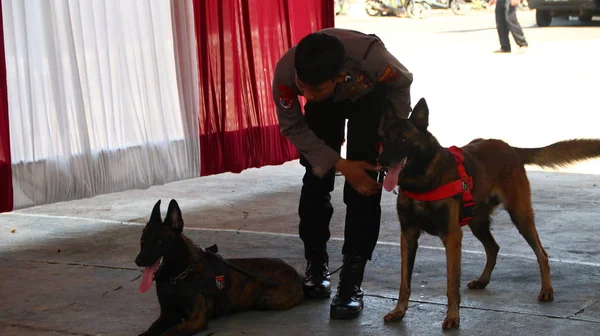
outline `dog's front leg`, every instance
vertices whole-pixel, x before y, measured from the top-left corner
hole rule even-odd
[[[148,330],[143,333],[139,334],[139,336],[157,336],[162,335],[162,333],[171,327],[179,322],[174,314],[166,313],[161,311],[159,318],[150,326]]]
[[[206,303],[204,297],[200,296],[196,298],[191,309],[188,314],[189,318],[183,322],[179,324],[174,326],[162,335],[164,336],[175,336],[194,335],[207,328],[208,320],[207,314]]]
[[[157,295],[159,303],[160,309],[160,314],[157,320],[150,326],[148,330],[138,336],[151,336],[160,335],[171,327],[181,322],[181,318],[177,315],[177,311],[176,304],[170,294],[163,294],[164,291],[162,283],[157,283]]]
[[[178,336],[195,335],[203,330],[207,328],[207,321],[206,316],[203,316],[193,320],[186,321],[173,327],[163,334],[163,336]]]
[[[401,231],[401,277],[399,294],[399,298],[396,306],[394,309],[384,316],[384,321],[389,322],[402,320],[406,313],[411,292],[411,282],[414,263],[418,246],[418,241],[420,234],[420,228],[417,226],[410,226]]]
[[[461,256],[462,239],[463,233],[457,222],[456,224],[449,224],[449,234],[442,238],[446,252],[447,274],[447,298],[448,302],[447,311],[447,315],[442,325],[443,329],[459,328],[460,322],[459,308],[461,299],[459,290],[460,286]]]

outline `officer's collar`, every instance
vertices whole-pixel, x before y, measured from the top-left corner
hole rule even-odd
[[[356,61],[348,57],[346,57],[344,66],[341,72],[346,74],[346,76],[344,82],[347,83],[353,79],[355,75],[358,63]]]
[[[357,72],[355,67],[356,63],[355,61],[348,57],[346,57],[345,63],[342,69],[342,72],[340,72],[345,74],[344,82],[339,83],[338,82],[334,91],[334,96],[339,98],[342,92],[346,91],[346,86],[354,80]]]

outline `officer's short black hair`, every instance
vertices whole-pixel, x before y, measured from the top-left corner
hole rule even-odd
[[[321,32],[309,34],[305,37],[297,44],[295,54],[295,68],[298,79],[305,84],[313,86],[319,85],[329,80],[335,79],[343,70],[345,59],[345,49],[343,44],[337,37]]]

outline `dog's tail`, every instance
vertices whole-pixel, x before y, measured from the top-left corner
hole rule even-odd
[[[596,158],[600,158],[600,139],[574,139],[557,142],[548,146],[537,148],[517,148],[513,147],[514,149],[522,159],[525,165],[530,164],[553,169],[567,166],[578,162]]]

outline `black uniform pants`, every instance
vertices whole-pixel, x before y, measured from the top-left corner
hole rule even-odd
[[[378,129],[384,105],[379,93],[372,91],[353,102],[349,101],[334,102],[330,99],[319,103],[308,103],[305,107],[305,118],[312,131],[329,146],[339,153],[344,137],[345,120],[348,119],[347,149],[346,159],[350,160],[365,161],[371,164],[376,164],[378,155],[377,145],[380,140]],[[335,168],[328,171],[324,177],[320,178],[313,174],[311,166],[302,155],[299,162],[306,168],[299,204],[299,234],[304,243],[306,259],[319,259],[321,255],[310,255],[325,249],[330,236],[329,227],[333,212],[330,193],[334,190]],[[377,195],[365,196],[358,193],[347,181],[344,186],[343,199],[346,207],[343,251],[344,255],[358,255],[370,260],[379,235],[381,211],[380,205],[381,191]],[[374,180],[377,176],[377,172],[367,172]]]
[[[511,46],[509,38],[509,32],[511,33],[515,41],[518,46],[529,46],[517,18],[517,6],[510,6],[510,0],[498,0],[496,5],[495,14],[498,35],[500,41],[501,49],[508,52],[511,51]]]

